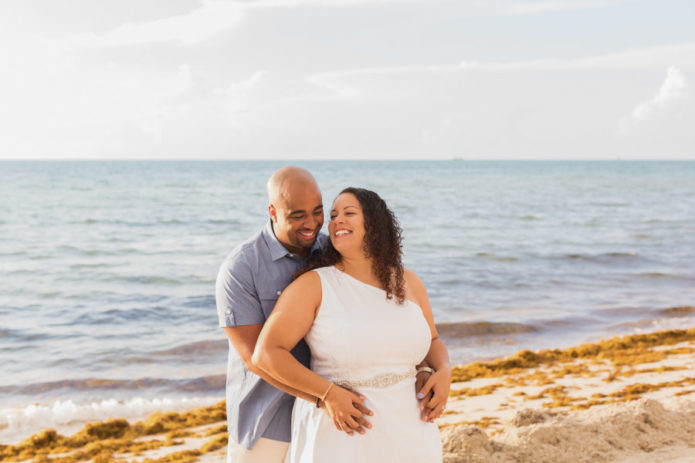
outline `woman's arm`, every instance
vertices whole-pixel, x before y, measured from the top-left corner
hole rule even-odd
[[[432,339],[429,350],[425,358],[426,362],[435,370],[419,393],[417,398],[427,398],[431,391],[433,395],[427,400],[423,400],[420,406],[426,420],[432,421],[441,415],[448,399],[451,381],[451,366],[448,351],[437,333],[432,310],[426,290],[420,278],[413,272],[406,269],[405,273],[406,285],[412,296],[419,305],[430,328]]]
[[[294,358],[290,351],[310,330],[321,303],[321,284],[319,275],[312,271],[301,276],[284,290],[260,333],[252,358],[252,363],[278,381],[300,391],[324,401],[326,411],[333,420],[337,428],[352,434],[352,429],[364,434],[362,426],[371,427],[362,415],[372,413],[364,407],[364,397],[335,385],[304,366]]]

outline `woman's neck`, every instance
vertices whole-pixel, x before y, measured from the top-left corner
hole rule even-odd
[[[379,280],[374,273],[371,259],[365,257],[353,258],[342,256],[341,260],[336,264],[337,268],[355,278],[365,282],[374,282]]]

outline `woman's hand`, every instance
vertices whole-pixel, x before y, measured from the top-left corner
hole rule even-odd
[[[364,405],[365,397],[361,395],[336,385],[329,390],[325,398],[323,407],[327,414],[333,421],[336,429],[344,431],[349,435],[353,435],[355,430],[362,435],[367,431],[363,428],[371,428],[371,424],[363,417],[367,415],[370,416],[374,413]]]
[[[429,402],[433,394],[431,390],[427,396],[421,393],[424,386],[431,375],[430,371],[426,370],[419,370],[416,375],[415,391],[418,402],[418,405],[421,411],[421,417],[423,421],[428,421],[426,417],[430,410],[423,410],[422,404]]]
[[[416,395],[421,391],[424,386],[431,375],[430,371],[426,370],[419,370],[416,374],[416,381],[415,385]],[[418,400],[422,399],[419,395]]]
[[[445,408],[449,395],[451,380],[451,372],[449,368],[442,368],[431,375],[423,387],[418,394],[418,399],[421,399],[420,408],[423,420],[432,422],[441,416]]]

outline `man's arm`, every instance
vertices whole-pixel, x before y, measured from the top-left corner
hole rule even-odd
[[[277,381],[262,370],[254,366],[251,360],[256,344],[259,335],[263,327],[263,323],[250,325],[231,327],[225,327],[224,329],[234,348],[241,358],[246,368],[251,372],[257,375],[270,384],[280,390],[291,395],[304,399],[315,404],[316,398],[302,391],[295,389]]]

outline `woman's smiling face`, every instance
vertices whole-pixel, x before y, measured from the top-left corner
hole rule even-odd
[[[364,223],[364,217],[361,205],[355,195],[351,193],[343,193],[336,198],[330,213],[330,221],[328,227],[331,242],[336,250],[343,255],[358,252],[364,255],[364,238],[365,234]]]

